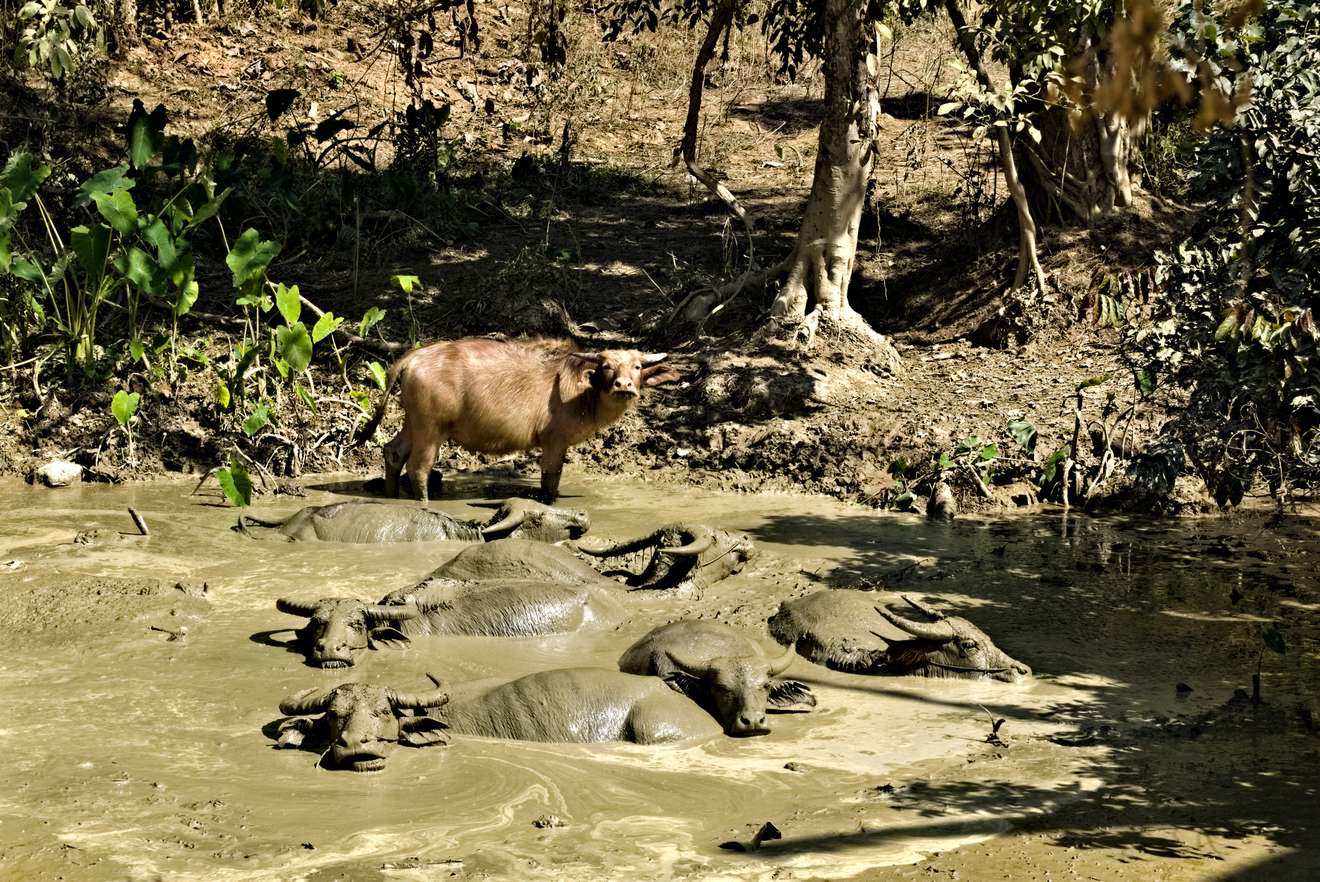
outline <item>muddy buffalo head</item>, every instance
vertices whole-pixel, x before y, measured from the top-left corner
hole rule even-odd
[[[719,721],[727,734],[735,736],[763,735],[768,733],[767,706],[773,679],[788,668],[796,652],[791,645],[785,654],[773,660],[758,656],[724,656],[702,661],[687,659],[672,650],[666,651],[667,657],[677,671],[695,680],[697,684],[686,684],[682,690],[706,706]]]
[[[1031,675],[1031,668],[1007,655],[980,629],[964,618],[943,615],[905,596],[904,601],[922,614],[927,621],[915,621],[878,606],[874,609],[889,623],[914,639],[895,641],[882,638],[889,643],[884,656],[885,672],[936,677],[975,679],[987,678],[1013,683]]]
[[[756,551],[750,537],[738,532],[714,529],[699,524],[677,523],[666,525],[644,537],[598,549],[578,545],[579,552],[604,560],[606,575],[621,576],[630,587],[642,589],[666,589],[691,585],[702,588],[741,571]]]
[[[368,648],[401,647],[410,641],[396,626],[404,621],[422,615],[416,607],[367,604],[357,600],[342,598],[326,598],[311,602],[281,598],[276,601],[277,609],[284,613],[309,618],[308,623],[296,633],[310,665],[326,668],[347,667],[353,665],[355,652]]]
[[[399,743],[418,747],[445,743],[443,722],[424,716],[412,716],[409,712],[443,706],[448,700],[448,694],[440,687],[422,693],[405,693],[375,685],[348,683],[329,689],[308,689],[284,700],[280,705],[281,712],[289,716],[323,715],[317,722],[320,741],[325,750],[322,762],[327,768],[366,772],[383,770],[389,752]]]
[[[551,542],[581,537],[590,528],[590,516],[583,510],[561,508],[547,505],[529,499],[515,498],[503,502],[492,518],[480,528],[483,537],[488,541],[504,538],[523,538]]]
[[[603,395],[630,401],[639,397],[644,386],[648,386],[677,379],[679,375],[663,363],[668,353],[644,353],[634,350],[604,350],[597,352],[573,353],[574,357],[592,365],[585,374],[593,388]]]

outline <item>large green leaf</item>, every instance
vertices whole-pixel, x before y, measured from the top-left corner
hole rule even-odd
[[[251,437],[270,423],[270,412],[268,407],[263,404],[257,404],[244,421],[242,425],[242,429],[247,436]]]
[[[163,105],[159,105],[148,115],[141,100],[136,98],[126,126],[127,145],[130,162],[134,169],[144,168],[161,149],[164,139],[163,134],[166,123],[166,112]]]
[[[297,285],[287,287],[281,282],[277,287],[275,297],[276,306],[280,314],[285,320],[286,324],[291,325],[297,323],[300,315],[301,306],[300,293]]]
[[[116,269],[132,286],[141,291],[153,294],[160,294],[163,288],[163,274],[151,256],[136,246],[130,246],[127,250],[116,258],[114,262]]]
[[[1013,440],[1029,454],[1034,453],[1037,437],[1037,431],[1032,423],[1024,419],[1008,421],[1007,429]]]
[[[342,325],[343,319],[334,315],[332,312],[327,312],[319,318],[314,327],[311,334],[313,343],[318,343]]]
[[[0,190],[8,190],[12,208],[15,212],[23,209],[30,198],[36,193],[39,186],[50,175],[50,168],[46,165],[33,166],[31,154],[25,150],[19,149],[12,154],[4,169],[0,173]],[[5,219],[0,211],[0,223]]]
[[[373,361],[368,364],[368,370],[375,384],[383,391],[386,389],[387,377],[387,373],[384,367],[378,362]]]
[[[178,258],[178,253],[174,238],[163,221],[158,216],[143,230],[143,237],[155,247],[160,268],[167,273],[172,273]]]
[[[118,190],[129,190],[135,186],[135,180],[126,176],[130,168],[126,163],[101,171],[91,177],[80,186],[77,204],[85,204],[90,201],[93,194],[108,194]]]
[[[312,340],[305,326],[300,321],[288,326],[281,326],[276,332],[279,351],[282,357],[293,371],[300,373],[306,370],[310,363],[313,345]]]
[[[282,246],[277,242],[261,239],[256,229],[247,229],[238,237],[225,261],[233,276],[233,288],[239,289],[252,280],[260,277],[280,250]]]
[[[104,224],[97,224],[90,228],[84,225],[75,226],[70,232],[70,243],[84,272],[94,279],[98,279],[103,274],[109,255],[112,232],[110,228]]]
[[[109,193],[92,193],[91,197],[100,213],[115,231],[123,235],[129,235],[136,229],[138,214],[132,195],[127,189],[120,189]]]
[[[249,506],[251,501],[252,485],[247,471],[243,465],[232,458],[228,467],[217,469],[215,473],[217,481],[226,497],[234,506],[242,508]]]
[[[359,325],[359,334],[365,337],[370,329],[382,320],[385,316],[385,311],[377,307],[373,306],[366,311]]]
[[[419,284],[419,278],[415,275],[391,275],[390,282],[396,286],[399,290],[406,294],[410,294],[415,286]]]
[[[121,427],[126,427],[136,410],[140,399],[140,394],[136,392],[130,393],[120,388],[114,395],[111,404],[111,410],[114,417]]]
[[[186,315],[196,302],[199,294],[199,287],[197,282],[190,277],[184,284],[180,286],[178,296],[174,305],[173,310],[176,317]]]

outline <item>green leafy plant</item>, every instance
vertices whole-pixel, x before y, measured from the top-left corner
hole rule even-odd
[[[16,57],[25,61],[29,67],[46,75],[53,84],[62,89],[88,56],[105,50],[103,33],[90,9],[81,3],[67,3],[62,0],[33,0],[19,8],[18,17],[22,30],[17,38]]]
[[[213,473],[226,499],[235,507],[244,508],[250,506],[253,487],[248,471],[237,458],[231,458],[227,466],[215,469]]]
[[[119,389],[113,397],[111,404],[111,412],[117,423],[126,433],[129,446],[129,462],[136,461],[133,435],[131,425],[132,419],[136,412],[140,399],[140,393]]]

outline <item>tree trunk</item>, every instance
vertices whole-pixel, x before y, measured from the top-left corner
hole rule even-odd
[[[1037,227],[1015,155],[1013,143],[1006,126],[994,126],[998,157],[1006,185],[1015,207],[1019,224],[1019,244],[1018,265],[1012,289],[1021,289],[1030,273],[1041,292],[1046,289],[1046,280],[1039,260],[1037,246]],[[946,0],[945,8],[955,29],[956,38],[983,89],[993,92],[993,85],[975,42],[973,32],[969,27],[956,0]]]
[[[1079,120],[1061,107],[1042,105],[1033,117],[1042,136],[1039,144],[1022,142],[1022,177],[1038,216],[1044,219],[1055,216],[1063,223],[1079,220],[1087,225],[1117,209],[1131,206],[1133,195],[1129,163],[1134,151],[1134,130],[1117,112],[1091,112]],[[1086,82],[1086,93],[1093,94],[1099,85],[1102,70],[1111,66],[1102,52],[1091,51],[1095,41],[1087,39],[1078,48],[1078,54],[1088,59],[1080,73]]]
[[[786,279],[771,308],[768,331],[774,336],[791,336],[809,345],[825,324],[884,349],[891,362],[897,362],[891,346],[852,309],[847,296],[857,248],[858,233],[872,162],[878,103],[865,61],[871,37],[863,19],[864,5],[851,0],[826,0],[826,36],[823,59],[825,82],[825,117],[821,126],[812,187],[793,252],[788,261]]]

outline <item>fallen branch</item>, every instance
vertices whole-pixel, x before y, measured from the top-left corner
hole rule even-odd
[[[334,333],[350,343],[379,352],[385,355],[394,357],[410,349],[411,345],[403,343],[394,343],[381,340],[374,340],[357,335],[342,325],[335,329]],[[324,311],[300,294],[299,299],[302,305],[308,309],[319,318],[325,315]]]
[[[718,287],[695,290],[682,299],[675,307],[668,320],[670,324],[679,319],[692,323],[703,321],[721,310],[744,290],[763,286],[771,280],[787,273],[791,264],[791,257],[767,268],[751,268],[732,281]]]

